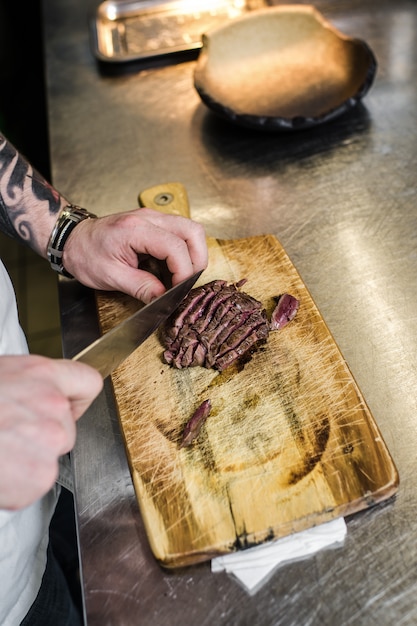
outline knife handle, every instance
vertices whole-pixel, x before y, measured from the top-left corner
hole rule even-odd
[[[165,183],[148,188],[141,192],[138,197],[140,207],[148,207],[162,212],[167,214],[184,216],[190,218],[190,211],[188,198],[186,188],[180,183]]]

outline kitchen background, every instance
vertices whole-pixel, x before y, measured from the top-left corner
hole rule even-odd
[[[32,0],[24,4],[0,0],[0,129],[6,136],[49,181],[50,173],[45,93],[45,81],[43,60],[40,0]],[[57,287],[57,277],[46,262],[31,251],[0,233],[0,255],[11,277],[17,296],[21,324],[26,334],[31,352],[54,357],[62,356]]]

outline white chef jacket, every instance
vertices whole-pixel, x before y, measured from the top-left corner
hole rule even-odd
[[[27,614],[38,593],[46,564],[46,554],[49,538],[49,524],[55,508],[60,489],[57,484],[45,497],[26,508],[16,511],[0,510],[0,625],[5,626],[17,626]],[[19,324],[15,297],[10,278],[0,260],[0,354],[24,354],[28,352],[26,340]]]

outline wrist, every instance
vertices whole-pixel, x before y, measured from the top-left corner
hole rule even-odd
[[[81,222],[87,219],[95,219],[97,216],[76,205],[69,204],[63,210],[57,220],[51,234],[47,248],[47,257],[53,270],[66,277],[72,278],[72,276],[64,267],[62,258],[65,244],[68,238],[76,226]]]

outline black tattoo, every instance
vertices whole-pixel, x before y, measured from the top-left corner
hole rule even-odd
[[[31,223],[30,207],[35,202],[43,201],[47,210],[52,214],[58,214],[61,206],[61,198],[59,194],[24,158],[0,133],[0,229],[10,236],[19,239],[36,249],[36,244]]]

